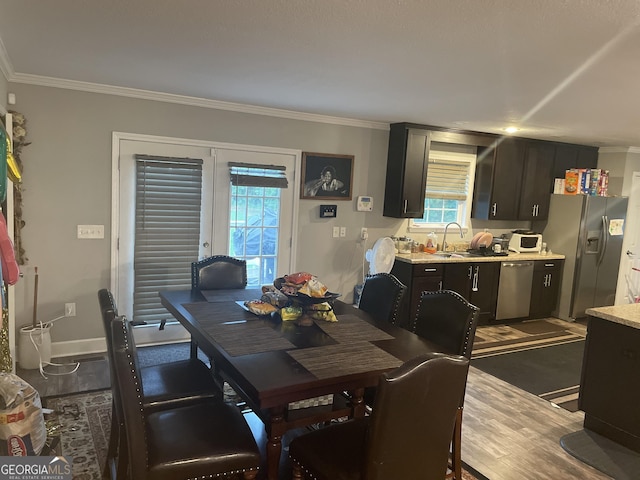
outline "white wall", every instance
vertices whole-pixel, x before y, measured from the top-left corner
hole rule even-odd
[[[16,322],[19,327],[32,321],[34,266],[39,270],[38,317],[44,321],[62,315],[65,302],[77,303],[77,317],[57,321],[51,335],[53,343],[104,337],[97,302],[97,290],[110,286],[111,143],[113,131],[297,149],[316,152],[355,154],[353,201],[338,201],[337,219],[319,219],[318,206],[322,201],[300,200],[297,269],[315,272],[332,290],[341,292],[346,300],[351,300],[353,285],[361,280],[363,245],[357,242],[361,226],[368,226],[371,240],[397,231],[403,220],[381,217],[382,209],[388,136],[385,130],[335,125],[241,113],[22,84],[9,84],[18,99],[14,109],[24,114],[27,120],[29,146],[23,150],[24,220],[26,224],[22,232],[28,265],[22,267],[23,277],[16,286]],[[101,224],[105,226],[105,240],[78,240],[75,233],[77,224]],[[355,196],[367,194],[375,197],[374,211],[370,213],[355,212]],[[331,233],[333,225],[348,227],[346,239],[333,239]]]

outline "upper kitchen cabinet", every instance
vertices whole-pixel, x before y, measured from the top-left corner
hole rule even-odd
[[[430,141],[430,131],[413,127],[405,123],[398,123],[390,126],[385,192],[383,212],[384,216],[400,218],[419,218],[423,216],[424,212],[425,189]]]
[[[555,151],[554,145],[550,143],[531,141],[526,144],[523,173],[518,215],[518,220],[546,220],[548,215],[550,195],[553,191],[553,171]]]
[[[521,139],[503,137],[497,141],[490,147],[479,149],[476,164],[472,217],[487,220],[512,220],[517,219],[521,184],[527,142]]]
[[[552,178],[564,178],[566,169],[577,168],[597,168],[598,152],[599,148],[579,145],[565,144],[556,144],[553,170],[552,174]]]

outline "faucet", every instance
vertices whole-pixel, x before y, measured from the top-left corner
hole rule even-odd
[[[442,252],[446,252],[447,245],[446,242],[447,231],[450,225],[455,225],[459,228],[460,234],[460,239],[464,238],[464,235],[463,230],[460,224],[456,222],[450,222],[445,226],[442,245]]]

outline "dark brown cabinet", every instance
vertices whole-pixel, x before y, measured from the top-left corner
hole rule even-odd
[[[559,289],[564,261],[562,260],[551,260],[547,261],[534,261],[534,269],[529,318],[542,318],[550,316],[552,312],[556,309],[558,298]]]
[[[480,309],[479,323],[484,324],[488,323],[495,319],[500,269],[500,262],[494,262],[462,263],[452,263],[445,265],[443,283],[443,288],[455,291],[462,295],[468,301]]]
[[[589,317],[587,335],[580,382],[579,407],[584,413],[584,427],[640,453],[640,377],[638,373],[640,366],[640,329],[595,317]]]
[[[550,195],[553,191],[553,170],[555,151],[553,144],[542,142],[531,141],[526,144],[521,193],[519,199],[519,205],[518,220],[545,220],[548,216]]]
[[[503,138],[496,142],[495,146],[478,149],[474,189],[474,198],[472,212],[472,218],[490,220],[512,220],[517,218],[518,212],[518,200],[520,193],[526,143],[520,139],[514,138]]]
[[[553,170],[552,174],[553,178],[564,178],[566,170],[573,168],[597,168],[598,152],[598,148],[580,145],[564,144],[556,144]]]
[[[415,317],[422,291],[436,291],[442,289],[442,284],[444,265],[432,263],[412,264],[396,260],[392,269],[391,273],[397,277],[403,284],[407,286],[407,291],[403,299],[398,319],[399,327],[408,328]]]
[[[384,216],[400,218],[421,218],[424,213],[424,206],[426,179],[428,164],[428,155],[430,143],[430,131],[421,129],[413,128],[408,124],[392,124],[390,129],[384,203],[383,212]]]

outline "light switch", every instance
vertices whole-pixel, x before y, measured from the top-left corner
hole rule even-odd
[[[77,225],[77,239],[104,239],[104,225]]]
[[[338,238],[340,234],[340,227],[335,226],[334,228],[333,226],[333,235],[332,233],[333,238]]]

